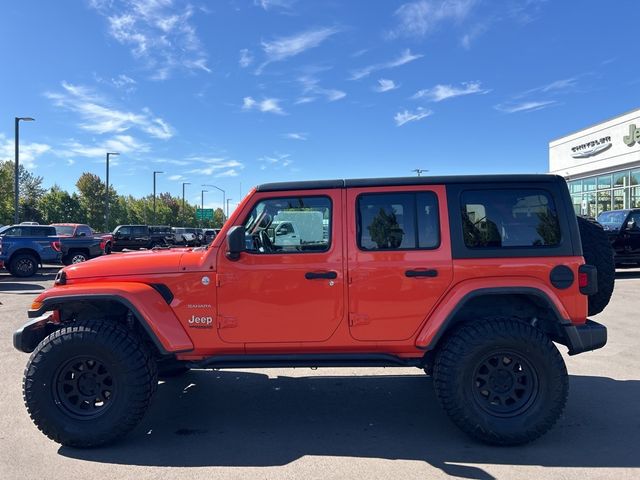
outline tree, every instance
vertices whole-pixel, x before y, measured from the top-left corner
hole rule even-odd
[[[104,198],[105,192],[105,185],[97,175],[86,172],[81,175],[75,185],[79,191],[80,206],[84,217],[89,224],[95,228],[105,228],[104,220],[105,206]]]
[[[48,192],[43,195],[38,204],[38,209],[42,218],[45,223],[61,223],[65,222],[84,223],[85,219],[82,216],[82,212],[77,194],[69,195],[69,193],[63,190],[55,184]]]
[[[32,173],[27,170],[24,165],[20,165],[18,177],[19,179],[20,203],[19,207],[20,219],[31,221],[41,221],[40,214],[37,207],[38,202],[46,190],[42,186],[43,178]],[[14,198],[14,162],[9,160],[0,163],[0,207],[2,207],[0,213],[0,223],[9,224],[13,222],[14,210],[13,206]]]

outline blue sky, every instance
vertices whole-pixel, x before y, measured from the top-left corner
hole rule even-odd
[[[640,84],[636,32],[640,15],[635,2],[584,1],[580,2],[521,0],[422,0],[411,2],[349,0],[229,0],[207,1],[151,0],[92,0],[71,2],[29,1],[5,2],[0,17],[0,159],[13,159],[13,116],[34,116],[36,123],[21,124],[21,159],[33,172],[44,177],[46,186],[57,184],[71,191],[83,170],[104,176],[104,151],[119,151],[122,155],[112,164],[110,178],[119,193],[141,196],[152,192],[152,170],[167,172],[158,177],[158,190],[180,195],[183,180],[193,183],[187,187],[189,201],[199,204],[201,183],[221,186],[234,201],[251,186],[262,182],[306,179],[411,175],[414,168],[428,169],[430,174],[546,172],[548,140],[639,106],[636,93]],[[205,198],[208,207],[221,203],[220,193],[213,189]]]

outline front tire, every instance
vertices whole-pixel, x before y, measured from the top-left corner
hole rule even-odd
[[[62,263],[66,266],[74,264],[86,262],[89,258],[88,254],[78,251],[74,251],[76,252],[71,252],[62,259]]]
[[[546,432],[554,425],[564,409],[568,393],[568,377],[565,364],[558,350],[543,332],[525,323],[514,320],[480,320],[460,326],[448,339],[437,355],[433,375],[436,394],[442,407],[454,423],[469,435],[486,443],[501,445],[516,445],[530,442]]]
[[[156,364],[144,344],[123,326],[116,323],[93,320],[75,322],[52,333],[41,342],[31,356],[26,368],[23,383],[23,395],[28,412],[35,424],[47,437],[63,445],[82,448],[98,446],[112,442],[130,431],[139,423],[147,409],[157,385],[157,375]]]

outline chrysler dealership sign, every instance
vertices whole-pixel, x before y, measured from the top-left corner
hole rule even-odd
[[[602,138],[597,139],[575,146],[571,148],[572,154],[570,155],[574,158],[585,158],[593,156],[598,154],[610,148],[612,144],[610,135]]]

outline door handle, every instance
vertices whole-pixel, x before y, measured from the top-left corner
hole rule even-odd
[[[433,269],[423,269],[419,270],[406,270],[405,272],[405,276],[410,278],[421,277],[428,277],[430,278],[437,277],[438,273],[437,270]]]
[[[337,277],[337,272],[333,271],[330,271],[326,272],[306,272],[304,277],[308,280],[321,279],[336,279]]]

